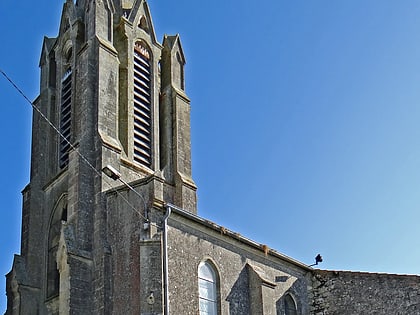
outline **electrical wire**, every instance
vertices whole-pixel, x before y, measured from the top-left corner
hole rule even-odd
[[[0,72],[5,78],[31,106],[52,128],[78,155],[100,178],[104,179],[105,183],[112,189],[114,189],[114,187],[107,178],[103,177],[101,172],[97,170],[81,152],[72,144],[48,118],[44,114],[26,95],[0,67]],[[143,215],[130,203],[128,199],[123,196],[118,190],[115,190],[116,194],[128,204],[132,210],[146,221],[149,220]]]

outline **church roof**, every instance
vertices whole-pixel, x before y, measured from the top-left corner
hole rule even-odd
[[[238,241],[246,245],[263,252],[268,256],[269,255],[296,266],[307,271],[311,271],[314,269],[307,265],[275,250],[268,247],[267,245],[256,242],[236,232],[230,230],[224,227],[213,222],[203,218],[188,211],[182,209],[173,205],[168,204],[167,207],[170,207],[172,212],[194,222],[198,223],[204,226],[220,233],[225,236]]]

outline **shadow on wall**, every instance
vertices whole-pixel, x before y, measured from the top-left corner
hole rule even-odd
[[[248,292],[249,290],[249,282],[248,271],[245,266],[240,273],[238,278],[232,288],[227,298],[226,299],[229,303],[229,314],[234,315],[241,315],[250,313],[250,301]]]
[[[274,311],[276,315],[297,315],[299,307],[296,297],[298,295],[296,290],[295,283],[287,285],[286,291],[281,290],[276,293],[284,292],[281,295],[276,297],[271,295],[267,296],[262,290],[256,290],[253,286],[251,278],[249,265],[246,265],[241,271],[226,300],[229,304],[229,314],[236,315],[250,314],[256,311],[264,312],[263,310],[271,309],[270,313]],[[287,277],[278,277],[276,282],[286,282]],[[273,305],[262,305],[265,303],[273,303]],[[256,305],[252,305],[252,303],[257,303]],[[267,297],[263,299],[263,295]],[[261,284],[258,286],[262,287]]]

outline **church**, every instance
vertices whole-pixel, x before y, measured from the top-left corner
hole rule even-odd
[[[23,192],[21,253],[15,256],[12,269],[6,276],[7,315],[104,314],[180,315],[197,314],[225,315],[368,314],[420,314],[420,277],[356,272],[318,270],[199,216],[196,193],[197,188],[192,176],[190,120],[190,100],[185,91],[184,67],[186,60],[179,35],[165,35],[161,43],[156,37],[147,0],[67,0],[64,5],[57,38],[45,38],[40,57],[41,76],[40,92],[34,104],[30,182]]]

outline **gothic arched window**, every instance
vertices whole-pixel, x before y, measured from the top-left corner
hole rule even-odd
[[[297,315],[297,307],[295,302],[293,298],[290,294],[286,294],[284,299],[284,303],[285,315]]]
[[[152,128],[152,109],[151,104],[152,100],[151,96],[152,90],[151,59],[151,55],[149,50],[143,42],[137,41],[134,46],[133,69],[133,120],[133,160],[136,162],[148,167],[151,167],[152,161],[152,138],[151,134]]]
[[[69,39],[64,45],[62,53],[63,73],[61,81],[61,91],[59,116],[59,129],[60,133],[59,144],[59,166],[61,169],[67,166],[69,160],[69,156],[71,136],[72,114],[72,98],[73,94],[72,89],[72,66],[73,50],[71,41]]]
[[[218,315],[218,279],[216,271],[214,267],[207,261],[200,263],[198,270],[199,297],[199,307],[200,315]]]
[[[178,63],[179,69],[179,73],[180,79],[179,77],[180,83],[180,88],[183,90],[185,90],[184,66],[184,62],[181,57],[179,53],[179,51],[176,55]]]
[[[61,91],[60,114],[60,125],[59,129],[61,134],[59,144],[59,164],[60,168],[64,168],[68,164],[69,160],[69,156],[71,132],[71,114],[72,108],[71,104],[72,100],[72,71],[70,66],[65,72],[62,78],[61,83]]]
[[[50,222],[48,234],[48,242],[47,265],[47,298],[51,298],[59,294],[59,282],[60,278],[56,260],[58,246],[59,242],[61,226],[63,221],[67,221],[67,202],[65,197],[63,197],[55,208]]]

